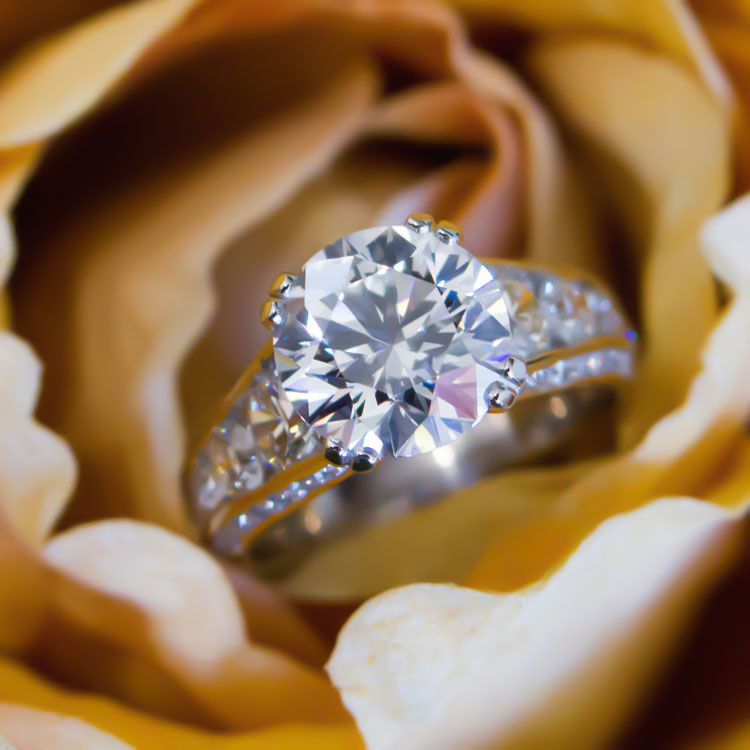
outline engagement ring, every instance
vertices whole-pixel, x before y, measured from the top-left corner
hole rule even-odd
[[[273,283],[261,317],[273,337],[247,369],[227,399],[216,422],[187,465],[186,486],[190,511],[206,544],[222,555],[246,559],[264,577],[282,577],[323,541],[359,527],[412,512],[503,468],[538,454],[573,432],[604,386],[632,376],[635,337],[610,292],[593,278],[506,260],[479,260],[463,247],[457,227],[416,213],[404,225],[369,228],[349,234],[312,255],[299,274],[280,274]]]

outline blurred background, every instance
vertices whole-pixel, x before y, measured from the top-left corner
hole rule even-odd
[[[478,256],[520,258],[590,270],[613,286],[642,338],[640,374],[586,440],[599,450],[556,455],[554,461],[505,480],[489,480],[395,532],[420,541],[399,551],[404,570],[432,557],[463,571],[447,582],[504,595],[547,580],[601,522],[666,497],[686,496],[726,512],[727,531],[688,545],[673,559],[654,557],[654,578],[666,578],[658,598],[631,604],[632,634],[604,624],[584,659],[593,664],[616,642],[639,667],[609,679],[629,687],[571,703],[564,727],[514,745],[496,725],[485,744],[495,747],[750,747],[750,572],[744,511],[750,496],[750,395],[745,381],[750,349],[747,220],[721,223],[717,241],[702,239],[702,227],[750,187],[750,6],[738,0],[687,2],[652,0],[401,0],[173,0],[0,2],[0,279],[5,279],[0,374],[0,471],[2,648],[11,665],[0,700],[82,720],[137,746],[220,747],[208,732],[226,732],[234,747],[385,747],[361,706],[346,713],[323,668],[344,622],[372,593],[392,588],[391,579],[349,580],[342,565],[320,570],[317,588],[290,596],[268,589],[234,565],[216,562],[195,545],[178,484],[185,454],[211,423],[218,402],[266,339],[257,314],[271,280],[282,270],[296,270],[317,248],[349,232],[425,210],[462,226],[465,246]],[[21,749],[45,723],[2,708],[0,734]],[[102,696],[114,706],[100,712],[65,697],[79,689]],[[360,566],[385,551],[376,535],[358,550]],[[549,675],[531,654],[524,669],[543,690]],[[586,681],[582,666],[555,686],[563,692]],[[26,678],[50,682],[59,695],[24,688]],[[538,728],[548,720],[542,707],[530,722]],[[555,639],[555,619],[538,625]],[[383,685],[384,703],[399,703]]]

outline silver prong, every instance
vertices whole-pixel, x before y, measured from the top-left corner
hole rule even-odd
[[[527,378],[527,367],[525,361],[519,357],[510,356],[503,362],[500,370],[502,378],[488,387],[485,396],[489,411],[505,411],[511,408],[517,399]]]
[[[509,356],[503,363],[502,371],[504,376],[515,383],[519,387],[523,385],[527,378],[527,366],[525,361],[519,357],[513,356]]]
[[[417,233],[426,233],[431,231],[434,219],[430,214],[422,213],[413,213],[415,214],[410,214],[406,221],[406,225]]]
[[[485,395],[488,407],[490,411],[505,411],[511,408],[517,399],[517,391],[513,388],[501,382],[490,384]]]
[[[265,301],[261,309],[261,321],[266,328],[273,329],[283,324],[286,318],[286,309],[282,301],[269,299]]]
[[[440,221],[435,231],[436,237],[441,241],[447,244],[455,244],[461,242],[461,233],[456,225],[447,221]]]
[[[374,451],[370,449],[366,449],[356,454],[353,459],[351,466],[354,471],[362,473],[372,470],[380,461],[380,456]]]
[[[282,273],[277,276],[272,283],[269,292],[271,297],[282,299],[286,299],[290,297],[290,293],[299,282],[299,277],[288,273]]]
[[[333,465],[340,467],[350,464],[352,460],[351,452],[347,450],[337,442],[329,440],[326,445],[324,453],[326,460]]]

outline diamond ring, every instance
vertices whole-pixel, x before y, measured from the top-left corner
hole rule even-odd
[[[325,538],[417,509],[494,471],[538,453],[574,429],[586,407],[600,402],[590,395],[632,375],[635,337],[610,292],[594,279],[516,262],[478,259],[463,247],[456,226],[415,213],[402,225],[364,229],[341,238],[313,255],[298,274],[278,275],[262,308],[262,320],[273,337],[250,365],[225,402],[217,421],[197,448],[185,471],[188,506],[205,542],[220,554],[250,560],[266,577],[283,576]]]

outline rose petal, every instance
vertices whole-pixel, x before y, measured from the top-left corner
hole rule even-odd
[[[748,522],[716,506],[689,499],[666,499],[603,523],[549,580],[519,593],[501,595],[445,586],[413,585],[385,593],[363,605],[342,630],[328,669],[369,746],[381,748],[520,747],[600,747],[624,719],[667,656],[688,617],[709,586],[742,553]]]
[[[735,144],[737,164],[737,180],[736,191],[741,192],[750,189],[750,144],[745,136],[750,129],[750,21],[741,19],[741,12],[738,8],[736,14],[739,18],[733,18],[733,13],[728,13],[728,18],[719,20],[707,19],[706,28],[709,38],[730,77],[738,99],[735,127]]]
[[[694,381],[683,405],[654,425],[641,443],[631,452],[604,464],[586,476],[527,523],[501,532],[467,581],[470,585],[507,590],[533,582],[573,549],[587,533],[613,513],[626,511],[663,494],[696,491],[705,492],[718,478],[745,443],[745,426],[750,407],[750,385],[747,378],[750,351],[737,343],[746,340],[750,319],[750,279],[742,237],[750,215],[750,197],[739,200],[707,223],[703,241],[706,255],[736,295],[704,348],[702,371]],[[727,499],[732,507],[742,507],[747,501],[747,493],[740,492]],[[517,566],[518,559],[526,559],[527,565]]]
[[[3,213],[12,207],[17,197],[21,191],[29,174],[37,161],[40,151],[39,144],[31,143],[8,150],[0,152],[0,209]],[[0,283],[4,280],[4,276],[0,273]],[[1,264],[0,269],[5,268]]]
[[[225,561],[223,568],[234,588],[234,593],[242,610],[250,640],[283,651],[305,663],[318,668],[323,666],[329,650],[319,637],[280,592],[274,590],[249,575],[246,568]]]
[[[525,147],[524,164],[527,183],[527,226],[525,233],[528,254],[537,259],[552,262],[563,260],[574,266],[595,268],[597,262],[589,208],[582,199],[581,186],[569,167],[554,125],[514,70],[500,61],[474,51],[467,43],[466,31],[456,16],[443,6],[429,3],[399,4],[383,2],[343,6],[332,2],[328,7],[339,16],[358,18],[364,23],[369,37],[378,41],[378,48],[410,70],[416,69],[422,75],[455,77],[470,88],[474,93],[509,112],[518,119]]]
[[[28,346],[10,333],[0,331],[0,488],[0,570],[4,571],[0,578],[0,607],[6,612],[13,612],[13,616],[0,618],[0,645],[7,649],[19,649],[33,640],[40,625],[45,606],[46,579],[34,550],[44,540],[60,514],[74,484],[76,469],[74,459],[67,446],[62,440],[34,421],[32,415],[38,392],[41,367]]]
[[[560,469],[521,471],[499,476],[470,489],[458,492],[434,505],[389,522],[385,522],[351,534],[322,548],[284,581],[283,591],[303,599],[313,591],[317,597],[334,601],[356,601],[408,581],[461,581],[475,568],[485,549],[496,537],[498,528],[511,529],[535,514],[542,514],[570,484],[589,468],[579,464]],[[507,566],[517,575],[523,573],[525,558],[533,556],[534,549]],[[399,555],[383,555],[383,549],[399,549]]]
[[[687,3],[665,0],[613,0],[603,3],[579,1],[560,3],[548,0],[453,0],[457,7],[475,14],[486,23],[488,18],[518,24],[537,32],[583,32],[600,36],[611,35],[632,36],[696,68],[716,95],[729,103],[731,94],[726,78]]]
[[[60,573],[55,602],[62,621],[94,637],[135,653],[168,672],[222,724],[231,727],[263,726],[287,720],[341,721],[342,713],[337,697],[323,677],[286,656],[246,643],[241,611],[219,564],[200,548],[162,528],[125,520],[100,522],[79,527],[52,539],[45,549],[45,560]],[[64,650],[59,629],[51,651]]]
[[[17,705],[0,704],[0,732],[23,750],[78,750],[85,748],[92,750],[133,750],[131,746],[79,719]]]
[[[222,150],[153,181],[138,182],[103,208],[96,218],[87,210],[84,223],[59,234],[54,242],[55,257],[65,261],[63,268],[52,264],[35,276],[34,287],[22,297],[19,318],[33,318],[47,359],[56,361],[63,373],[74,373],[68,388],[60,395],[64,433],[69,436],[83,467],[80,513],[93,512],[127,513],[187,531],[179,481],[184,457],[184,443],[174,374],[186,348],[210,315],[212,299],[209,270],[214,257],[242,228],[266,215],[324,166],[350,138],[377,85],[371,66],[360,61],[323,86],[317,97],[295,103],[281,117],[265,121]],[[39,318],[33,300],[52,292],[63,297],[75,317],[67,328],[63,320],[53,329],[46,318]],[[72,352],[78,354],[74,364],[69,361]],[[69,263],[74,254],[80,262]]]
[[[64,441],[31,419],[31,414],[36,403],[41,369],[29,346],[11,334],[0,332],[0,407],[3,417],[0,430],[0,511],[15,528],[21,537],[32,544],[39,544],[48,534],[60,513],[72,489],[75,475],[74,460]]]
[[[703,355],[703,369],[693,382],[684,406],[656,424],[636,451],[636,459],[658,462],[688,451],[701,437],[717,427],[730,433],[740,431],[750,409],[750,381],[746,376],[750,366],[750,348],[737,344],[746,340],[750,317],[750,267],[745,240],[750,229],[750,195],[732,204],[704,226],[702,241],[705,254],[715,272],[737,295],[712,334]],[[719,447],[715,441],[712,448],[717,451]]]
[[[517,249],[523,184],[520,137],[515,123],[508,113],[478,97],[470,88],[452,83],[420,87],[389,99],[375,111],[367,129],[371,133],[399,136],[426,142],[486,145],[491,155],[480,166],[475,162],[471,179],[463,180],[462,189],[442,198],[440,211],[432,205],[418,202],[413,191],[394,197],[381,214],[402,222],[416,204],[437,212],[438,216],[454,221],[464,227],[464,241],[479,257],[506,254]]]
[[[729,131],[725,114],[692,76],[670,61],[624,44],[586,39],[562,42],[544,42],[535,47],[531,58],[533,70],[568,124],[587,141],[594,163],[599,164],[603,183],[613,194],[613,206],[621,213],[634,239],[646,245],[643,266],[643,335],[646,347],[641,365],[641,387],[635,391],[626,415],[625,441],[630,444],[654,420],[678,404],[699,365],[699,350],[716,318],[715,291],[709,268],[696,242],[701,223],[717,210],[727,188]],[[679,283],[675,283],[674,269],[680,267]]]
[[[93,105],[134,62],[151,43],[179,20],[195,0],[153,0],[149,2],[132,3],[103,12],[33,48],[13,61],[0,78],[0,109],[3,113],[0,128],[0,148],[7,148],[45,138],[78,117]]]
[[[163,720],[134,710],[105,698],[66,690],[45,681],[14,662],[0,659],[0,699],[70,716],[76,716],[101,730],[115,735],[139,749],[170,750],[263,750],[270,748],[277,750],[357,750],[362,744],[355,728],[350,724],[343,726],[324,726],[312,724],[294,724],[246,733],[218,734]]]

